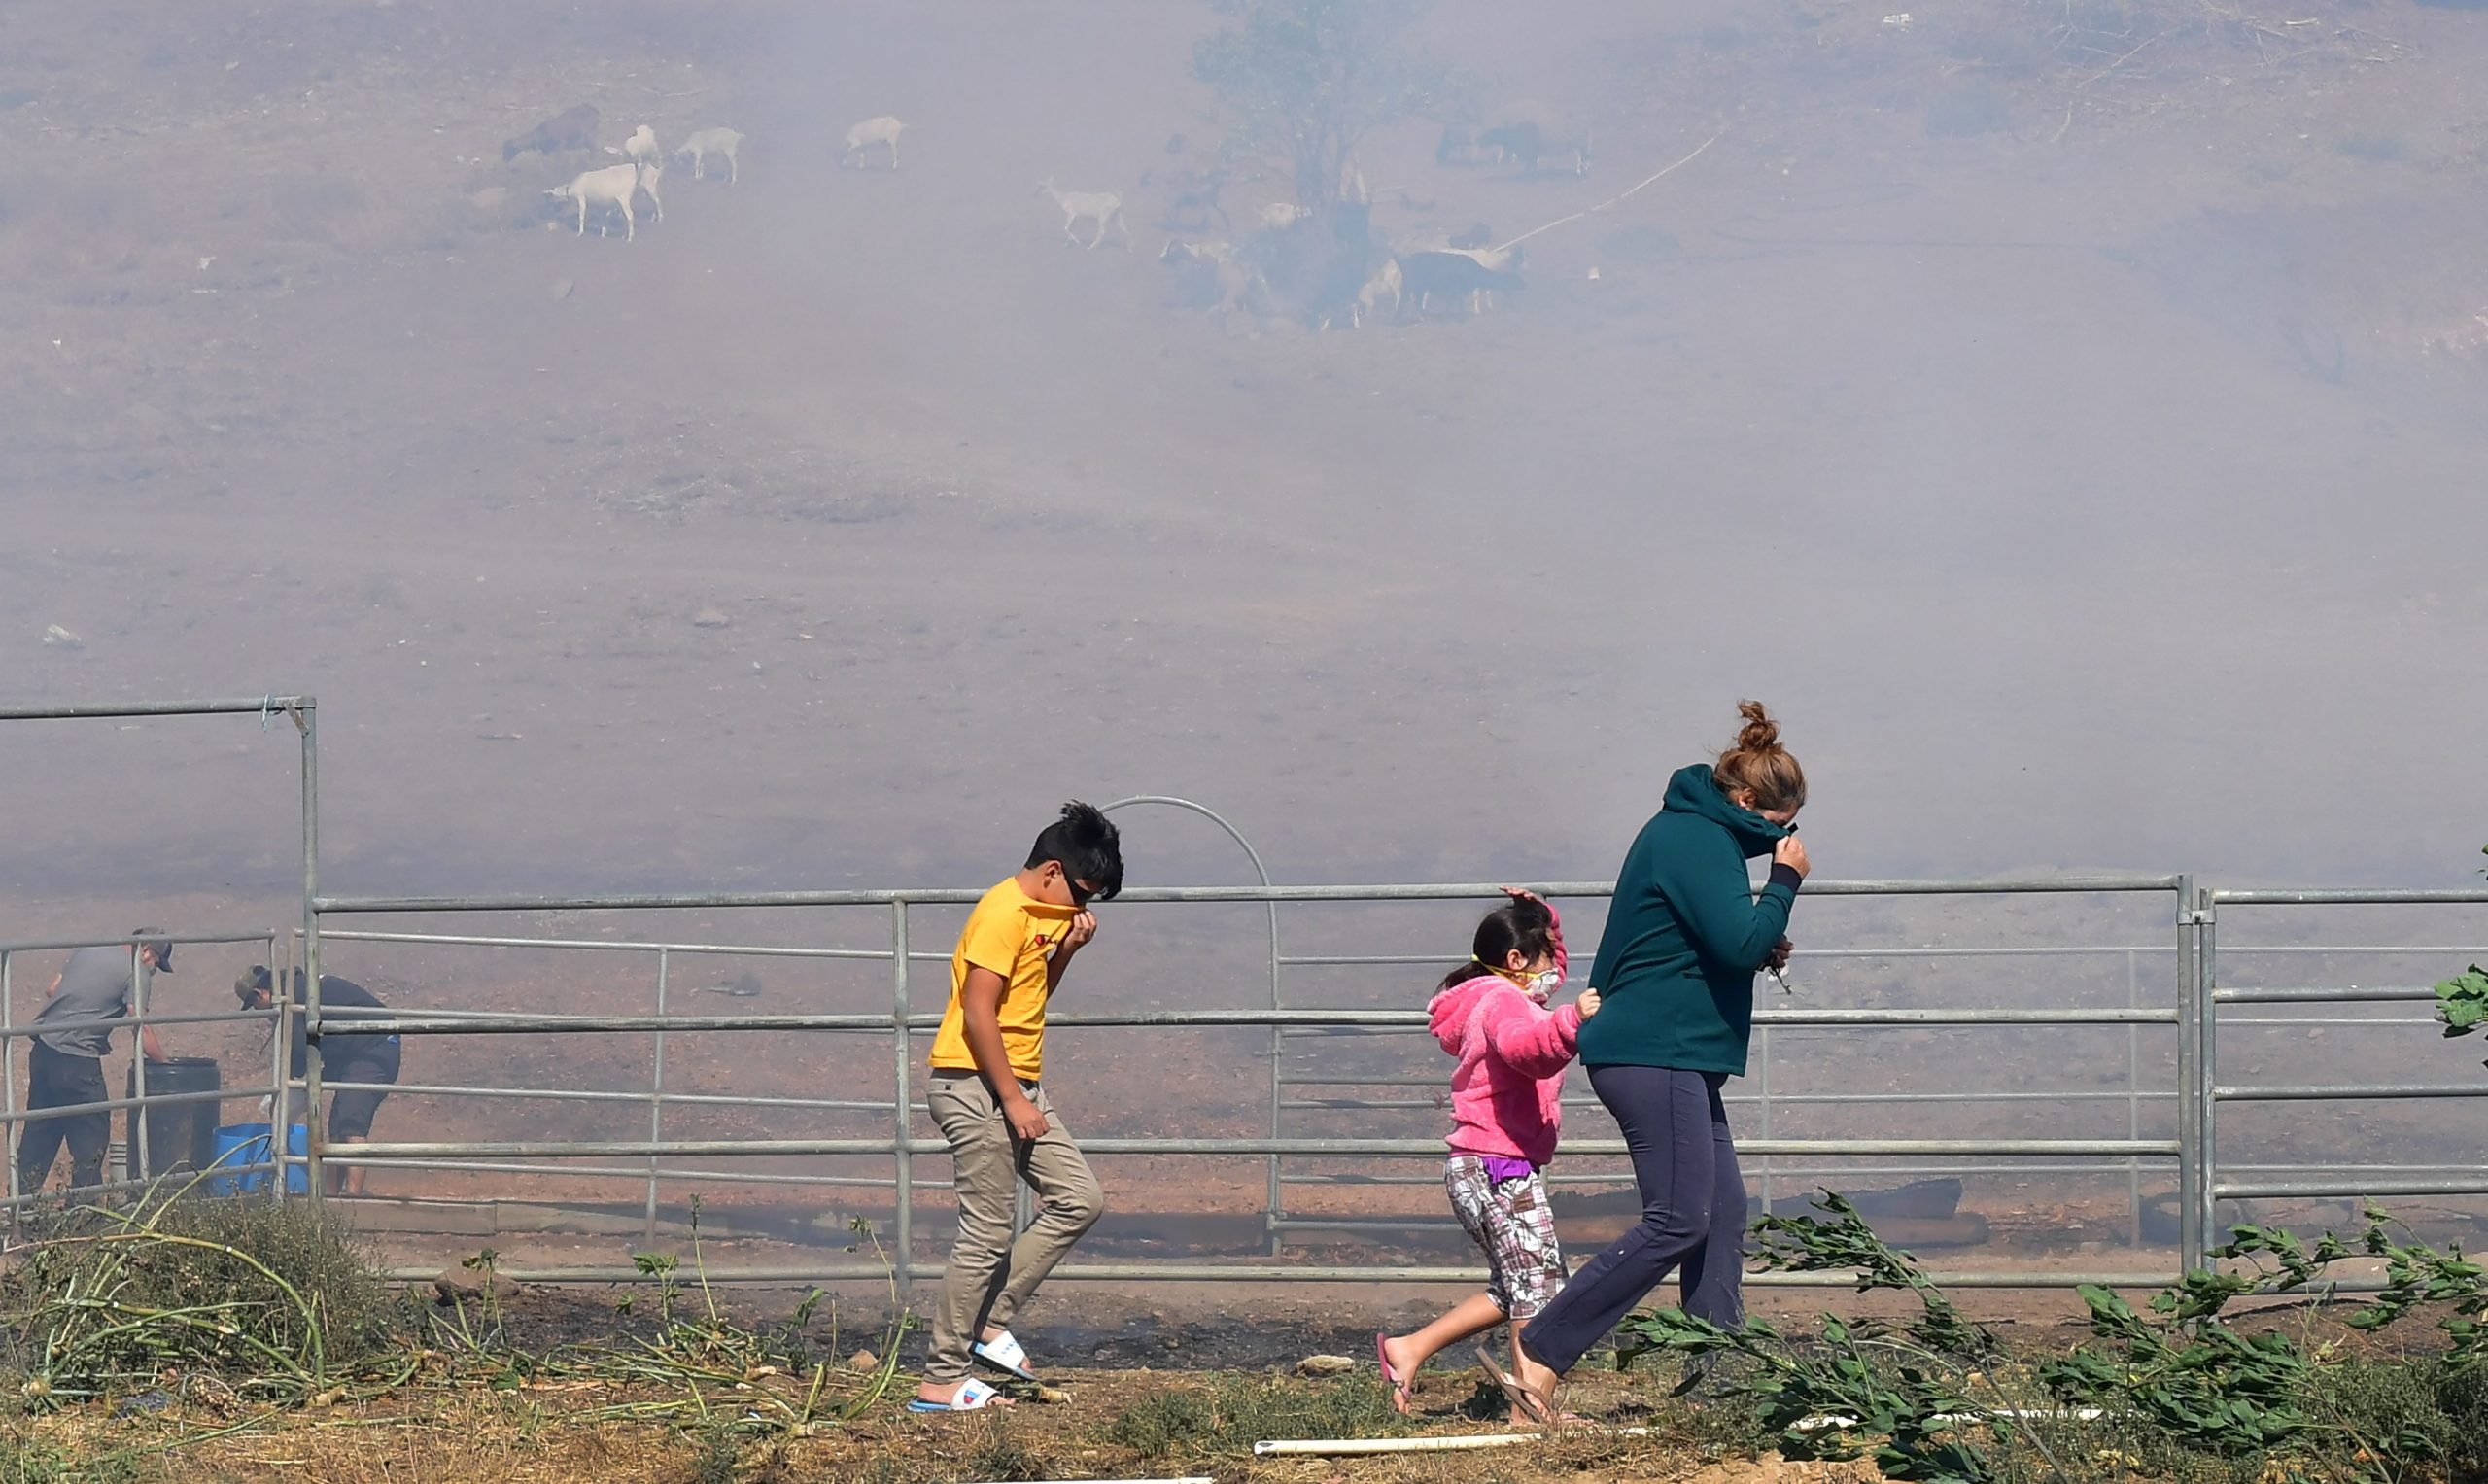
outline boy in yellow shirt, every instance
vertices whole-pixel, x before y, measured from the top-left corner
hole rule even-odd
[[[969,1369],[977,1362],[1029,1380],[1025,1352],[1007,1328],[1014,1315],[1104,1210],[1102,1190],[1046,1095],[1041,1080],[1046,1007],[1072,960],[1096,932],[1088,902],[1116,897],[1124,875],[1117,828],[1097,810],[1075,800],[1038,837],[1023,868],[984,894],[968,919],[952,957],[950,997],[933,1047],[927,1108],[952,1151],[959,1228],[932,1320],[930,1350],[913,1411],[949,1412],[1011,1404]],[[1028,1229],[1013,1241],[1014,1201],[1019,1179],[1035,1191],[1040,1211]]]

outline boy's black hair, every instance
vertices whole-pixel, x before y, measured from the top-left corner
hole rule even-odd
[[[1038,835],[1024,866],[1033,870],[1051,861],[1059,863],[1070,878],[1095,885],[1094,898],[1107,901],[1118,895],[1123,884],[1123,869],[1118,829],[1099,810],[1084,802],[1072,801],[1062,806],[1060,817]]]

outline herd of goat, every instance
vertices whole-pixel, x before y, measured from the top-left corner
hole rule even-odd
[[[1284,297],[1307,306],[1305,320],[1321,328],[1360,327],[1374,317],[1422,318],[1438,311],[1473,317],[1521,285],[1521,249],[1491,246],[1485,227],[1385,243],[1370,234],[1370,191],[1352,160],[1342,167],[1332,197],[1322,211],[1291,200],[1261,205],[1247,220],[1251,230],[1236,241],[1235,223],[1218,200],[1233,170],[1187,172],[1177,177],[1163,225],[1192,234],[1223,229],[1227,236],[1169,237],[1158,259],[1184,277],[1185,299],[1225,323],[1238,313],[1259,318]],[[739,181],[742,133],[728,127],[702,127],[667,153],[649,124],[639,123],[619,146],[603,144],[604,120],[594,105],[578,104],[503,144],[504,163],[533,153],[554,159],[576,154],[621,155],[621,163],[591,167],[542,193],[582,237],[592,218],[601,236],[616,215],[633,241],[641,199],[664,221],[662,187],[670,160],[686,165],[703,181],[714,167],[728,184]],[[1586,173],[1590,157],[1587,132],[1557,131],[1524,117],[1482,127],[1447,125],[1435,155],[1443,165],[1510,164],[1528,172]],[[1035,188],[1060,210],[1065,244],[1093,251],[1113,235],[1133,246],[1121,192],[1064,190],[1050,176]],[[898,168],[903,121],[881,115],[849,127],[838,157],[841,166]],[[1317,221],[1329,230],[1307,234]]]

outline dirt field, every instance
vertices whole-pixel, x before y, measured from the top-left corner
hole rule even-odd
[[[1696,1484],[1866,1484],[1878,1476],[1867,1465],[1788,1464],[1774,1457],[1729,1459],[1681,1409],[1659,1412],[1638,1398],[1653,1390],[1607,1376],[1582,1386],[1581,1395],[1623,1405],[1639,1426],[1656,1426],[1661,1436],[1568,1438],[1446,1458],[1353,1459],[1147,1458],[1106,1437],[1111,1419],[1123,1409],[1197,1381],[1147,1370],[1084,1373],[1059,1406],[1022,1406],[1002,1417],[939,1419],[889,1412],[829,1437],[729,1449],[628,1422],[590,1427],[560,1422],[561,1413],[589,1399],[563,1386],[414,1406],[385,1403],[323,1418],[308,1417],[182,1449],[182,1476],[220,1482],[296,1476],[354,1482],[415,1478],[450,1484],[488,1480],[559,1480],[590,1476],[653,1484],[711,1478],[870,1480],[878,1484],[927,1484],[1038,1477],[1214,1477],[1222,1484],[1441,1484],[1473,1478],[1531,1484],[1553,1480],[1689,1480]],[[1468,1409],[1486,1410],[1474,1374],[1436,1381],[1420,1423],[1428,1434],[1495,1433],[1504,1425],[1476,1420]],[[112,1430],[129,1442],[163,1425],[153,1419]]]
[[[1676,1367],[1656,1361],[1625,1373],[1585,1364],[1566,1383],[1565,1405],[1606,1429],[1482,1453],[1369,1458],[1253,1458],[1249,1444],[1268,1436],[1459,1435],[1507,1432],[1502,1398],[1466,1351],[1442,1357],[1420,1377],[1409,1421],[1389,1423],[1369,1368],[1311,1374],[1312,1358],[1370,1356],[1372,1330],[1343,1328],[1284,1297],[1254,1302],[1251,1318],[1188,1309],[1180,1295],[1163,1308],[1123,1310],[1120,1335],[1053,1326],[1035,1333],[1057,1395],[984,1418],[924,1418],[884,1402],[851,1423],[772,1442],[721,1440],[716,1429],[593,1416],[598,1409],[662,1402],[664,1394],[555,1376],[508,1389],[414,1387],[258,1421],[225,1436],[197,1433],[248,1415],[206,1384],[190,1387],[174,1407],[51,1417],[21,1434],[55,1457],[130,1457],[121,1478],[256,1479],[285,1475],[352,1481],[614,1478],[627,1480],[832,1479],[895,1484],[966,1484],[1012,1479],[1208,1477],[1227,1484],[1430,1484],[1479,1478],[1508,1484],[1680,1480],[1700,1484],[1865,1484],[1878,1476],[1868,1464],[1791,1464],[1764,1451],[1732,1413],[1670,1398]],[[522,1294],[506,1314],[520,1350],[609,1336],[616,1325],[605,1304],[582,1293]],[[2067,1304],[1987,1294],[1969,1305],[2020,1353],[2054,1353],[2083,1336]],[[804,1330],[813,1345],[867,1346],[884,1316],[861,1301],[822,1310]],[[1220,1398],[1215,1434],[1171,1441],[1153,1422],[1167,1397]],[[2367,1344],[2288,1303],[2243,1326],[2321,1330],[2353,1347]],[[1801,1333],[1818,1308],[1763,1295],[1754,1311]],[[1889,1294],[1837,1296],[1820,1306],[1849,1316],[1903,1313]],[[739,1323],[781,1321],[786,1304],[770,1297],[729,1306]],[[1433,1311],[1409,1306],[1389,1315],[1393,1325],[1414,1325]]]
[[[1774,700],[1816,782],[1806,834],[1834,877],[2183,868],[2237,880],[2469,881],[2488,795],[2447,748],[2487,722],[2474,685],[2488,382],[2488,30],[2458,7],[2320,4],[2284,18],[2139,2],[2077,35],[2005,3],[1897,24],[1823,7],[1441,4],[1418,38],[1502,99],[1559,98],[1598,123],[1586,180],[1438,165],[1433,118],[1399,122],[1361,152],[1388,234],[1492,226],[1499,240],[1602,202],[1714,137],[1697,160],[1620,205],[1531,239],[1527,289],[1497,312],[1333,331],[1192,314],[1157,259],[1169,173],[1212,144],[1212,99],[1187,73],[1207,6],[284,0],[242,10],[19,2],[0,18],[0,629],[13,696],[106,701],[299,688],[321,697],[324,883],[346,892],[985,884],[1010,866],[1055,798],[1176,791],[1228,811],[1286,880],[1607,877],[1672,768],[1718,742],[1739,695]],[[298,909],[292,729],[235,720],[0,728],[11,939],[178,922],[284,926]],[[627,242],[542,220],[537,193],[586,161],[503,160],[501,142],[579,100],[672,142],[713,122],[749,133],[739,185],[666,178],[667,220]],[[1063,1038],[1083,1132],[1256,1132],[1269,1051],[1251,1035]],[[1955,1037],[1787,1036],[1779,1093],[2121,1087],[2124,1037]],[[330,962],[410,1006],[649,1009],[646,960],[340,947]],[[1256,1005],[1267,983],[1251,910],[1114,917],[1078,988],[1095,1005]],[[1262,1167],[1114,1160],[1111,1253],[1253,1251]],[[1801,947],[2168,941],[2164,915],[1807,904]],[[2125,1192],[2019,1173],[1972,1183],[1995,1258],[2059,1267],[2162,1257],[2125,1229]],[[2234,1158],[2481,1159],[2477,1125],[2435,1107],[2237,1115],[2222,1134]],[[674,1038],[670,1084],[694,1092],[884,1096],[886,1044]],[[1810,1004],[2125,1003],[2123,973],[1934,971],[1883,963],[1800,974]],[[2398,1030],[2279,1027],[2224,1043],[2236,1078],[2473,1076],[2477,1059]],[[517,1087],[639,1088],[651,1048],[621,1038],[422,1048],[423,1076]],[[386,926],[878,947],[885,920],[394,920]],[[1427,952],[1464,940],[1468,907],[1292,922],[1294,951]],[[800,970],[705,961],[688,993],[751,967],[770,1009],[886,1010],[884,968]],[[643,1107],[510,1116],[404,1095],[394,1128],[639,1137]],[[1236,880],[1231,844],[1170,812],[1129,819],[1135,881]],[[2488,926],[2472,910],[2229,928],[2225,941],[2476,942]],[[1081,253],[1032,184],[1123,190],[1135,240]],[[880,1132],[879,1117],[678,1109],[664,1129],[685,1135]],[[1959,1109],[1961,1134],[2125,1128],[2122,1102]],[[1299,1189],[1291,1209],[1392,1223],[1441,1218],[1424,1186]],[[886,111],[911,122],[899,170],[839,168],[846,125]],[[1422,975],[1299,980],[1305,1003],[1413,1003]],[[1434,1065],[1392,1051],[1307,1046],[1289,1068],[1392,1075]],[[218,1009],[241,949],[189,951],[170,991]],[[512,1194],[512,1181],[406,1171],[375,1182],[392,1196]],[[639,1239],[617,1232],[503,1240],[562,1260],[621,1260]],[[570,1180],[547,1193],[569,1208],[637,1209],[635,1182]],[[756,1222],[818,1218],[761,1191],[702,1190]],[[1786,1112],[1780,1135],[1890,1126],[1885,1114]],[[2290,968],[2424,982],[2427,956]],[[240,1031],[192,1034],[237,1080],[259,1052]],[[1617,1214],[1585,1191],[1566,1235],[1592,1241]],[[1439,1116],[1421,1105],[1360,1127],[1431,1138]],[[274,1469],[265,1439],[232,1440],[215,1467]],[[472,1242],[410,1237],[406,1260],[454,1261]],[[54,965],[28,961],[11,986],[22,1014]],[[301,1432],[309,1475],[346,1467]],[[788,1236],[729,1253],[831,1252]],[[545,1476],[622,1462],[569,1452]]]

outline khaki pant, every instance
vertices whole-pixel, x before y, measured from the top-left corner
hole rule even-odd
[[[1021,1085],[1050,1126],[1031,1146],[1017,1141],[992,1090],[979,1074],[936,1070],[927,1096],[928,1111],[951,1149],[959,1228],[935,1309],[924,1380],[947,1385],[969,1375],[972,1346],[987,1325],[1007,1328],[1021,1305],[1103,1212],[1103,1191],[1041,1087]],[[1027,1230],[1013,1239],[1016,1188],[1024,1179],[1038,1197],[1039,1211]]]

